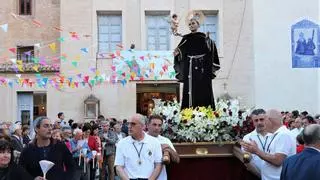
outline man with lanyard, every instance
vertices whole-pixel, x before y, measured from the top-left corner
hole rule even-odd
[[[255,154],[260,157],[263,161],[261,171],[262,180],[279,180],[283,163],[286,158],[296,153],[296,142],[292,137],[289,130],[284,126],[282,124],[282,117],[280,112],[276,110],[269,110],[267,113],[269,123],[266,124],[271,127],[268,127],[268,131],[273,133],[272,137],[267,143],[265,151],[260,150],[255,142],[243,143],[243,147],[245,151]]]
[[[244,142],[251,143],[249,142],[253,141],[257,144],[259,149],[263,151],[265,151],[268,139],[271,138],[272,134],[268,133],[266,127],[267,122],[267,118],[265,110],[261,109],[256,109],[252,111],[251,116],[250,116],[254,126],[255,126],[255,130],[248,134],[244,136],[243,141],[241,144]],[[249,171],[250,171],[259,177],[261,176],[261,168],[263,160],[261,160],[258,156],[254,154],[250,154],[249,157],[250,163],[245,166],[247,166]],[[242,150],[244,151],[243,147]]]
[[[122,180],[156,180],[161,172],[162,164],[162,158],[161,145],[157,139],[145,133],[143,130],[145,126],[145,119],[141,114],[136,114],[129,119],[129,136],[119,141],[116,151],[115,164],[117,172],[121,179]]]
[[[170,162],[179,163],[180,159],[179,156],[170,140],[167,138],[160,135],[162,128],[163,120],[161,116],[157,115],[154,115],[149,117],[148,126],[148,134],[158,139],[161,145],[162,151],[166,151],[169,152],[170,158]],[[167,177],[166,168],[164,165],[163,167],[160,174],[158,178],[158,180],[167,180]]]

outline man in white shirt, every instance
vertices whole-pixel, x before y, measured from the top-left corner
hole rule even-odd
[[[303,130],[302,125],[302,121],[300,117],[299,117],[297,118],[296,118],[294,122],[295,128],[290,131],[293,138],[296,139],[296,138],[302,131]]]
[[[254,110],[253,110],[250,116],[254,126],[255,126],[255,130],[248,134],[244,136],[243,141],[244,142],[248,142],[249,144],[252,140],[253,141],[257,144],[259,149],[263,151],[265,151],[268,139],[273,134],[268,133],[266,127],[267,129],[267,118],[265,110],[261,109],[256,109]],[[263,160],[260,159],[259,156],[255,155],[256,154],[251,154],[250,161],[248,165],[247,163],[248,170],[255,174],[259,177],[261,176],[261,168]],[[245,152],[243,148],[241,149]]]
[[[145,119],[141,114],[136,114],[129,119],[129,136],[119,141],[116,151],[115,164],[117,172],[121,179],[122,180],[156,180],[161,172],[162,164],[162,158],[161,145],[157,139],[145,133],[143,130],[145,126]]]
[[[255,154],[260,157],[263,161],[261,171],[262,180],[279,180],[282,168],[282,164],[286,158],[296,153],[296,141],[292,137],[289,130],[286,127],[282,125],[282,117],[280,112],[276,110],[269,110],[267,113],[269,123],[266,124],[269,125],[268,131],[273,133],[272,138],[269,140],[267,142],[265,151],[260,150],[255,142],[247,143],[243,143],[243,147],[245,151]]]
[[[61,127],[70,127],[68,123],[64,120],[65,118],[64,113],[63,112],[59,112],[57,116],[58,116],[58,118],[57,122],[60,126]]]
[[[163,120],[161,116],[157,115],[152,115],[154,116],[150,116],[149,119],[147,127],[148,131],[148,134],[158,139],[161,145],[162,149],[162,151],[166,151],[168,152],[170,157],[168,157],[170,162],[179,163],[180,159],[171,141],[167,138],[160,135],[160,134],[162,130]],[[160,174],[158,178],[158,180],[167,180],[167,177],[166,168],[164,164]]]

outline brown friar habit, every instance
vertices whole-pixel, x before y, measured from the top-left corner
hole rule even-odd
[[[215,71],[220,70],[220,64],[216,47],[215,43],[208,37],[203,33],[199,32],[184,35],[176,50],[180,53],[174,57],[174,67],[178,81],[183,83],[183,94],[181,110],[182,109],[190,107],[204,106],[206,107],[211,106],[215,110],[214,98],[213,94],[212,85],[212,81],[215,77]]]

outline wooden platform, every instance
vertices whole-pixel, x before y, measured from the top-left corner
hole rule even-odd
[[[255,180],[259,179],[248,171],[239,158],[241,159],[241,150],[232,142],[226,143],[180,143],[174,144],[176,150],[179,154],[181,159],[179,164],[171,164],[168,170],[168,174],[169,180],[231,180]]]

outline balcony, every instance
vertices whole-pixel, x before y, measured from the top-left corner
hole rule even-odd
[[[45,65],[33,63],[24,63],[21,65],[19,65],[19,69],[17,64],[9,63],[1,63],[0,66],[0,73],[50,73],[59,72],[60,70],[60,64],[53,64],[49,65],[47,64]]]

